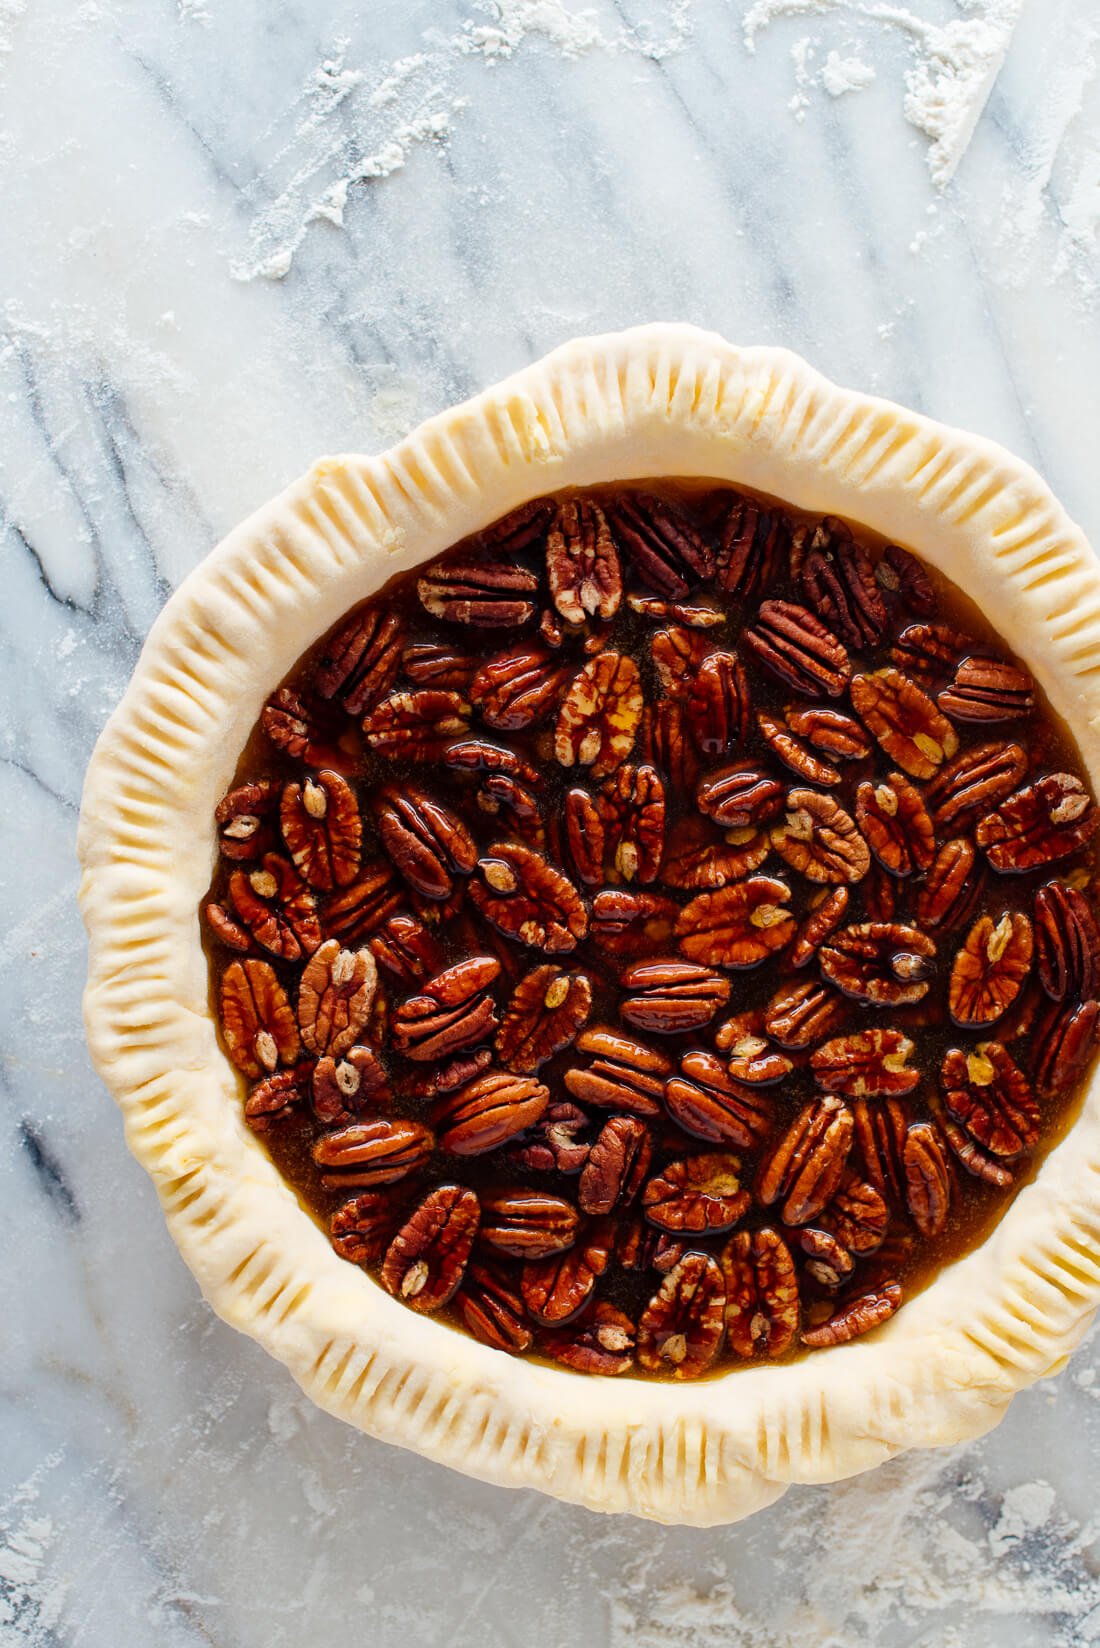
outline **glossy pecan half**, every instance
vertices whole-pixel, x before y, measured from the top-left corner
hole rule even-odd
[[[588,931],[588,914],[578,892],[570,880],[541,854],[522,845],[497,842],[478,860],[476,875],[470,884],[469,895],[481,915],[503,934],[523,944],[552,953],[571,952]]]
[[[791,867],[811,881],[832,885],[859,882],[870,867],[870,850],[856,823],[834,798],[809,789],[793,788],[787,794],[784,818],[772,827],[769,836],[772,846]]]
[[[637,744],[640,758],[657,769],[671,789],[688,795],[694,790],[700,770],[700,756],[687,722],[685,706],[676,700],[662,699],[656,703],[645,705],[639,722]]]
[[[935,942],[917,929],[902,923],[858,923],[838,930],[819,951],[819,964],[824,977],[851,998],[874,1006],[911,1004],[920,1001],[928,993],[931,970],[936,951]]]
[[[785,906],[791,895],[787,884],[771,877],[753,876],[748,880],[698,895],[683,908],[675,926],[680,952],[688,959],[709,967],[753,968],[793,939],[797,924]]]
[[[1000,1042],[985,1042],[968,1051],[958,1048],[949,1049],[942,1061],[940,1075],[946,1109],[981,1149],[998,1158],[1013,1158],[1038,1143],[1041,1116],[1030,1083]]]
[[[677,600],[687,595],[692,585],[710,575],[713,569],[713,559],[709,546],[685,511],[650,494],[639,492],[622,494],[609,508],[608,512],[615,538],[626,551],[642,579],[658,593]]]
[[[620,986],[627,994],[620,1007],[622,1018],[635,1028],[662,1034],[676,1034],[699,1028],[710,1021],[729,999],[731,982],[709,967],[676,959],[658,959],[633,964],[620,975]]]
[[[1100,1030],[1100,1003],[1091,999],[1082,1003],[1051,1003],[1049,1009],[1037,1022],[1033,1035],[1034,1062],[1033,1073],[1036,1090],[1041,1098],[1052,1099],[1069,1091],[1081,1076],[1095,1051]]]
[[[902,1162],[906,1185],[906,1201],[911,1216],[922,1236],[932,1238],[941,1234],[946,1227],[951,1201],[951,1177],[945,1146],[934,1123],[922,1121],[911,1124],[907,1130],[902,1153]]]
[[[908,1117],[905,1107],[894,1098],[871,1103],[864,1100],[857,1101],[853,1106],[855,1138],[867,1177],[876,1191],[896,1206],[904,1202],[905,1184],[902,1161]]]
[[[472,1190],[451,1184],[438,1186],[425,1196],[390,1242],[382,1264],[381,1279],[386,1290],[421,1313],[437,1311],[451,1299],[462,1282],[478,1228],[479,1212],[478,1198]]]
[[[716,574],[719,588],[745,606],[770,586],[778,562],[787,545],[790,529],[782,511],[767,509],[754,499],[734,494],[733,502],[722,525],[716,559]]]
[[[605,782],[595,797],[578,787],[567,792],[563,819],[571,857],[580,878],[590,885],[652,882],[658,873],[664,848],[665,789],[653,766],[624,764]]]
[[[1036,892],[1034,906],[1035,935],[1039,975],[1046,993],[1058,1001],[1068,997],[1087,998],[1094,996],[1100,983],[1100,930],[1090,905],[1083,893],[1061,882],[1050,882]]]
[[[575,1208],[561,1197],[536,1189],[516,1188],[495,1191],[482,1197],[481,1241],[490,1248],[522,1260],[538,1260],[571,1247],[577,1234],[579,1216]]]
[[[856,794],[856,819],[864,837],[879,863],[888,873],[904,878],[929,869],[935,854],[935,838],[932,822],[919,791],[903,774],[896,772],[880,783],[865,781],[859,785]]]
[[[671,1076],[667,1082],[666,1099],[669,1114],[686,1132],[715,1143],[735,1145],[742,1149],[754,1149],[771,1131],[774,1121],[774,1103],[751,1088],[732,1079],[721,1059],[709,1052],[699,1050],[685,1054],[681,1062],[681,1076]]]
[[[598,1280],[605,1272],[610,1261],[613,1226],[609,1220],[592,1220],[579,1234],[574,1246],[565,1252],[525,1264],[520,1278],[520,1287],[524,1303],[533,1318],[544,1325],[558,1326],[574,1319],[591,1300]]]
[[[734,827],[720,830],[701,817],[689,814],[678,821],[667,833],[661,876],[666,885],[685,891],[722,888],[739,881],[761,866],[770,854],[770,844],[766,833],[752,826]]]
[[[228,792],[217,805],[215,812],[219,849],[224,857],[236,861],[260,859],[275,846],[274,818],[277,814],[282,787],[276,780],[245,783]]]
[[[717,1354],[724,1336],[725,1288],[723,1274],[716,1260],[706,1253],[690,1251],[665,1276],[658,1291],[650,1301],[638,1322],[637,1351],[639,1364],[649,1372],[659,1372],[676,1379],[695,1378],[710,1366]]]
[[[731,651],[714,651],[705,656],[695,671],[689,683],[686,712],[687,722],[697,747],[705,756],[714,757],[724,755],[736,744],[744,742],[749,733],[751,704],[748,677],[739,659]]]
[[[623,581],[618,553],[603,511],[594,500],[577,497],[561,501],[547,536],[546,563],[550,595],[558,612],[568,623],[580,625],[588,616],[610,621],[618,610],[622,595]]]
[[[571,1043],[588,1018],[592,1003],[592,984],[584,973],[568,973],[551,963],[531,969],[517,984],[504,1014],[495,1042],[498,1054],[507,1068],[520,1073],[530,1073]]]
[[[661,1114],[665,1080],[674,1067],[668,1058],[633,1038],[604,1026],[595,1026],[582,1032],[576,1039],[576,1052],[592,1056],[588,1066],[566,1069],[563,1079],[567,1090],[582,1103],[644,1117],[652,1117]]]
[[[850,901],[848,886],[842,884],[834,887],[822,886],[811,902],[810,911],[799,928],[788,958],[791,966],[797,969],[806,966],[816,955],[821,945],[842,923]]]
[[[417,688],[394,692],[371,709],[364,718],[362,725],[367,744],[378,755],[410,761],[436,761],[442,757],[450,743],[465,736],[469,730],[470,704],[451,689]]]
[[[787,1353],[798,1331],[800,1313],[797,1269],[788,1245],[777,1231],[765,1226],[757,1231],[735,1231],[721,1252],[720,1263],[725,1282],[726,1298],[725,1320],[727,1349],[746,1360],[759,1356],[777,1358]]]
[[[312,887],[324,891],[345,887],[355,880],[360,867],[362,824],[355,796],[345,779],[335,772],[325,770],[305,779],[303,783],[289,782],[283,790],[280,805],[280,827],[297,871]]]
[[[722,828],[760,827],[778,816],[783,807],[785,788],[781,780],[757,763],[741,763],[709,773],[700,783],[696,791],[696,802],[700,810]]]
[[[1029,672],[999,659],[981,656],[970,656],[959,662],[950,686],[938,694],[937,701],[940,709],[954,720],[969,723],[992,723],[1016,719],[1031,712],[1035,704],[1035,683]]]
[[[814,526],[795,529],[795,540],[801,533],[806,535],[804,544],[796,542],[794,554],[802,553],[800,583],[807,602],[847,645],[857,650],[867,650],[879,641],[887,625],[886,607],[876,581],[870,555],[853,540],[849,527],[837,517],[826,517]]]
[[[741,1158],[729,1153],[709,1152],[671,1161],[645,1185],[641,1201],[645,1217],[659,1228],[680,1235],[701,1236],[725,1231],[738,1221],[751,1206],[751,1194],[741,1185]]]
[[[294,760],[300,760],[309,766],[342,769],[347,759],[339,744],[345,728],[333,706],[304,695],[288,687],[281,687],[272,694],[265,705],[261,718],[263,730],[272,743]]]
[[[873,1291],[861,1294],[847,1303],[824,1322],[801,1333],[802,1344],[812,1348],[822,1348],[849,1342],[881,1325],[899,1309],[903,1298],[901,1285],[894,1281],[887,1281]]]
[[[633,746],[644,702],[638,669],[631,658],[609,649],[592,658],[574,678],[559,708],[554,738],[554,754],[562,767],[586,767],[596,779],[613,771],[629,754]]]
[[[1011,795],[978,822],[975,839],[995,870],[1004,874],[1023,873],[1056,861],[1077,851],[1091,838],[1100,823],[1100,816],[1081,780],[1071,774],[1059,772],[1048,774]]]
[[[843,1027],[852,1014],[851,1004],[840,993],[815,980],[805,980],[781,986],[765,1007],[764,1026],[768,1036],[782,1047],[797,1051],[806,1049]]]
[[[525,1318],[524,1301],[506,1276],[495,1266],[470,1261],[464,1274],[462,1284],[454,1300],[465,1327],[480,1341],[510,1354],[521,1354],[530,1348],[533,1342],[533,1333]]]
[[[469,687],[469,699],[489,726],[502,731],[520,731],[536,724],[557,707],[569,678],[568,671],[548,649],[526,641],[490,657],[475,673]]]
[[[430,1130],[420,1123],[399,1117],[377,1117],[354,1122],[324,1135],[315,1142],[312,1151],[313,1162],[322,1169],[322,1185],[324,1189],[340,1190],[359,1186],[376,1188],[397,1182],[423,1167],[428,1160],[434,1141]]]
[[[810,1061],[817,1083],[828,1091],[854,1098],[900,1096],[912,1092],[920,1082],[920,1070],[910,1066],[908,1062],[914,1050],[914,1043],[899,1030],[872,1027],[827,1041],[813,1052]]]
[[[815,784],[825,787],[833,787],[841,782],[841,774],[833,764],[819,756],[791,731],[790,727],[765,709],[757,712],[756,721],[761,736],[774,756],[807,784]]]
[[[299,985],[297,1016],[303,1043],[308,1050],[320,1056],[338,1057],[354,1045],[369,1019],[377,985],[377,967],[369,949],[352,950],[343,949],[338,940],[332,939],[322,944],[307,963]]]
[[[351,615],[325,643],[317,660],[314,679],[318,691],[324,699],[337,699],[348,714],[358,717],[390,691],[401,666],[404,630],[400,616],[377,606],[366,606]]]
[[[607,1377],[622,1374],[633,1366],[636,1335],[634,1325],[626,1314],[608,1301],[597,1300],[592,1309],[567,1329],[547,1336],[546,1347],[555,1360],[577,1372]]]
[[[831,707],[816,705],[804,706],[788,706],[785,715],[787,726],[797,736],[804,739],[817,750],[835,759],[846,760],[859,760],[867,757],[871,750],[871,743],[864,729],[851,716]]]
[[[956,1024],[970,1028],[984,1028],[995,1022],[1013,1005],[1030,972],[1033,952],[1033,934],[1030,919],[1020,912],[1009,912],[995,922],[990,915],[981,916],[973,925],[954,959],[948,987],[949,1010]]]
[[[415,1061],[425,1062],[445,1058],[487,1039],[498,1024],[495,1006],[486,991],[500,974],[500,964],[493,956],[473,956],[444,970],[426,985],[422,993],[409,999],[395,1009],[392,1022],[392,1036],[394,1049]]]
[[[598,946],[612,955],[628,957],[654,953],[664,947],[672,938],[679,907],[673,900],[658,894],[615,889],[601,891],[593,901],[591,915],[591,937]]]
[[[354,1264],[373,1264],[381,1260],[400,1223],[400,1205],[389,1190],[366,1191],[344,1202],[332,1216],[329,1226],[330,1242],[339,1256]]]
[[[800,695],[813,698],[821,694],[836,698],[843,692],[852,672],[846,649],[834,633],[804,606],[785,601],[769,600],[761,604],[755,622],[744,634],[744,643],[767,671]]]
[[[460,1156],[475,1156],[491,1151],[538,1121],[546,1109],[550,1091],[532,1077],[491,1069],[479,1075],[467,1085],[437,1101],[432,1112],[432,1120],[441,1148]]]
[[[1024,749],[1019,743],[986,743],[963,752],[942,768],[938,776],[925,792],[935,829],[940,833],[966,832],[984,815],[1014,791],[1024,778],[1028,769],[1028,758]]]
[[[987,874],[972,843],[963,836],[944,842],[939,850],[917,895],[917,919],[923,927],[934,933],[952,931],[969,919],[984,890]]]
[[[288,861],[276,853],[264,855],[262,865],[232,872],[229,882],[229,894],[236,916],[254,941],[284,961],[297,961],[317,949],[322,937],[315,896]]]
[[[388,1096],[386,1073],[377,1055],[371,1047],[353,1045],[337,1058],[326,1056],[318,1060],[312,1071],[310,1086],[313,1114],[327,1127],[351,1120],[371,1103],[383,1104]]]
[[[445,562],[417,580],[417,592],[422,605],[429,614],[444,621],[476,627],[513,628],[520,626],[534,615],[538,581],[535,574],[517,565],[500,560],[471,560]]]
[[[757,1181],[757,1192],[764,1205],[782,1204],[781,1216],[785,1224],[797,1226],[806,1224],[828,1204],[840,1184],[855,1132],[852,1111],[837,1096],[827,1094],[805,1106],[764,1163]]]
[[[459,816],[419,786],[406,782],[384,786],[374,805],[380,840],[392,862],[411,887],[428,899],[447,899],[455,889],[457,875],[470,875],[477,861],[477,850],[471,834]]]
[[[922,780],[933,778],[944,762],[954,756],[958,748],[958,737],[951,724],[918,684],[891,666],[872,673],[853,675],[850,686],[852,702],[857,714],[891,759],[910,777]]]
[[[644,1182],[652,1156],[653,1144],[648,1127],[638,1117],[623,1114],[610,1117],[604,1124],[590,1150],[580,1176],[578,1198],[582,1210],[591,1215],[606,1215],[630,1206]]]

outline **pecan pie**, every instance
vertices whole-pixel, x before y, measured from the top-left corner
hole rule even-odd
[[[879,1326],[986,1230],[1063,1125],[1093,1052],[1100,991],[1100,929],[1091,845],[1100,819],[1074,750],[1053,722],[1029,673],[913,554],[837,518],[812,519],[737,490],[670,483],[540,497],[349,612],[272,694],[216,818],[223,859],[204,909],[223,1044],[247,1085],[244,1114],[346,1258],[417,1313],[440,1313],[492,1347],[595,1374],[688,1377],[844,1343]]]

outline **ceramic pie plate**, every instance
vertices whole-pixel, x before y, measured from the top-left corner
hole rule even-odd
[[[218,1043],[198,916],[217,852],[212,817],[266,697],[310,643],[395,574],[419,565],[529,498],[565,487],[666,476],[705,477],[769,493],[805,510],[846,516],[916,551],[969,595],[1035,676],[1074,736],[1094,787],[1100,787],[1100,571],[1087,543],[1034,471],[994,444],[829,382],[786,350],[738,347],[689,326],[656,325],[574,343],[424,425],[383,455],[329,457],[230,534],[179,588],[153,627],[128,690],[101,736],[86,779],[79,837],[82,909],[91,948],[85,1015],[92,1058],[124,1114],[128,1144],[155,1182],[171,1233],[214,1310],[281,1360],[314,1402],[362,1430],[492,1483],[532,1487],[591,1508],[701,1526],[734,1521],[776,1500],[791,1482],[830,1482],[873,1467],[903,1449],[971,1440],[997,1423],[1015,1392],[1059,1368],[1087,1330],[1100,1295],[1100,1081],[1094,1074],[1074,1124],[980,1247],[950,1267],[873,1336],[790,1364],[737,1370],[692,1385],[600,1379],[514,1359],[404,1307],[336,1253],[243,1120],[238,1077]]]

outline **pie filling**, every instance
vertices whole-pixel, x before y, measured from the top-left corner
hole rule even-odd
[[[687,1377],[846,1342],[884,1322],[945,1264],[979,1242],[1072,1119],[1097,1039],[1100,953],[1092,838],[1100,820],[1076,753],[1025,670],[960,595],[910,553],[832,517],[820,520],[725,487],[672,482],[539,498],[354,609],[271,696],[215,819],[222,853],[204,912],[222,1045],[246,1082],[245,1116],[341,1255],[414,1310],[439,1314],[492,1346],[591,1373]]]

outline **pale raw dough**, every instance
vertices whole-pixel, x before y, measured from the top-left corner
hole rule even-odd
[[[237,1077],[217,1044],[197,914],[216,856],[212,816],[267,694],[312,640],[396,572],[417,565],[532,496],[564,486],[656,476],[703,476],[742,483],[808,510],[846,515],[915,550],[961,585],[1029,666],[1075,734],[1095,787],[1100,784],[1100,572],[1088,545],[1034,472],[993,444],[829,383],[785,350],[741,348],[687,326],[658,325],[570,344],[483,395],[432,420],[380,458],[329,458],[230,535],[183,584],[155,624],[126,695],[102,735],[87,776],[80,827],[81,902],[91,947],[85,1018],[93,1059],[124,1113],[129,1146],[154,1178],[174,1237],[214,1309],[281,1359],[314,1401],[362,1429],[492,1482],[535,1487],[597,1509],[702,1525],[733,1521],[776,1499],[790,1482],[838,1480],[908,1448],[971,1439],[995,1424],[1015,1391],[1058,1368],[1085,1332],[1100,1296],[1100,1084],[1094,1078],[1079,1120],[981,1248],[953,1266],[871,1338],[782,1367],[739,1370],[692,1386],[594,1379],[510,1358],[396,1303],[362,1272],[338,1258],[243,1121]]]

